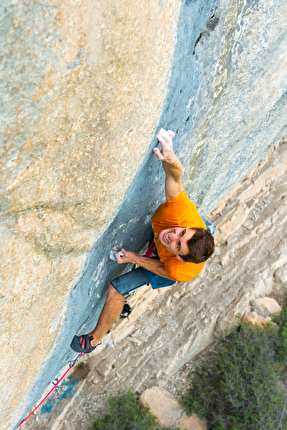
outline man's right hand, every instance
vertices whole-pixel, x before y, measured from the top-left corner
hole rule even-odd
[[[174,153],[172,143],[172,139],[175,135],[173,131],[161,129],[157,135],[157,137],[162,147],[161,152],[158,148],[154,148],[153,150],[157,157],[161,161],[166,174],[165,187],[166,200],[174,199],[183,191],[183,187],[181,181],[182,170],[182,166],[178,158]]]
[[[165,131],[162,127],[157,135],[157,138],[159,141],[161,145],[162,149],[160,151],[158,148],[154,148],[153,151],[156,155],[159,160],[162,161],[166,162],[170,164],[174,164],[175,163],[177,158],[176,157],[173,150],[172,139],[173,138],[175,134],[172,130]]]

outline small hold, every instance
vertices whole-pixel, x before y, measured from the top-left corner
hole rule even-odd
[[[114,342],[112,338],[111,338],[107,345],[107,349],[115,348],[114,347]]]
[[[124,255],[121,251],[117,250],[113,249],[115,250],[111,250],[109,254],[109,258],[114,261],[118,261],[117,260],[115,255],[117,255],[121,258],[125,256]]]
[[[109,256],[110,259],[114,261],[117,261],[115,256],[113,252],[114,251],[110,251]]]

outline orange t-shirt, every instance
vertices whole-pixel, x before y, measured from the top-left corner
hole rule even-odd
[[[170,277],[178,281],[188,282],[199,274],[205,263],[200,263],[182,262],[177,259],[176,255],[167,250],[163,244],[159,240],[158,235],[162,230],[175,227],[184,227],[203,228],[207,229],[205,224],[199,214],[195,205],[190,200],[183,190],[175,199],[168,200],[161,204],[156,210],[152,218],[152,224],[156,247],[160,260],[160,261],[164,263],[165,270]]]

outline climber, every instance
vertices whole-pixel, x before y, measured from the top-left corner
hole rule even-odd
[[[172,144],[173,132],[161,129],[157,135],[162,149],[154,148],[153,151],[162,163],[165,173],[165,189],[166,201],[157,208],[152,218],[152,224],[154,240],[150,242],[150,247],[145,257],[136,253],[122,249],[114,254],[118,264],[131,263],[138,265],[139,267],[111,281],[106,300],[95,329],[88,334],[74,337],[70,346],[74,351],[87,353],[93,351],[101,342],[102,338],[110,328],[121,313],[126,295],[135,290],[150,283],[153,289],[172,285],[177,281],[188,282],[199,274],[207,260],[214,251],[214,240],[210,230],[215,228],[211,222],[201,218],[195,206],[185,194],[181,180],[182,166],[174,152]]]

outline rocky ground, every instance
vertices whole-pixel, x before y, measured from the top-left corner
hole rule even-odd
[[[177,283],[171,287],[159,290],[142,289],[129,302],[133,309],[129,319],[118,321],[109,335],[105,337],[103,345],[91,354],[84,356],[64,385],[62,385],[59,399],[48,399],[48,406],[32,416],[22,429],[53,430],[89,430],[98,410],[107,406],[107,397],[122,389],[129,389],[139,395],[152,386],[164,388],[176,396],[188,386],[187,377],[194,365],[194,359],[200,352],[208,350],[223,335],[226,328],[236,324],[239,315],[251,311],[250,302],[256,298],[268,296],[282,302],[287,283],[287,172],[287,139],[275,145],[263,159],[232,191],[216,208],[209,217],[217,227],[216,238],[216,252],[199,277],[187,284]],[[107,350],[107,344],[113,339],[114,347]]]

